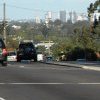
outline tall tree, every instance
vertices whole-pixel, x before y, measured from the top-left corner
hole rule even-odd
[[[98,10],[96,11],[100,12],[100,0],[96,0],[94,4],[92,2],[88,8],[88,16],[91,17],[91,14],[95,12],[94,11]]]
[[[91,3],[88,9],[87,8],[88,12],[88,16],[90,20],[91,18],[93,14],[93,12],[94,14],[96,10],[99,14],[100,12],[100,0],[96,0],[95,3]],[[95,31],[98,30],[100,30],[100,17],[99,15],[99,19],[98,21],[95,17],[93,24],[91,26],[91,32],[97,34],[99,37],[100,35],[99,36],[100,32],[100,31]],[[96,29],[97,30],[95,30],[95,29]]]

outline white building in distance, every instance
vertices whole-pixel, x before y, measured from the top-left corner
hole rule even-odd
[[[38,16],[35,18],[35,22],[38,24],[42,22],[41,21],[39,17]]]
[[[88,20],[86,16],[84,15],[78,15],[77,17],[77,21],[83,21]]]
[[[48,11],[50,12],[47,12],[46,16],[45,14],[45,22],[48,28],[48,24],[52,19],[52,12]]]
[[[15,29],[21,29],[21,26],[13,25],[12,27]]]

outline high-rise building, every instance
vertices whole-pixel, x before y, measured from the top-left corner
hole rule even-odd
[[[60,19],[62,22],[66,22],[66,11],[60,11]]]
[[[69,20],[71,23],[75,23],[79,21],[84,21],[88,20],[87,17],[87,15],[83,13],[76,13],[75,11],[73,12],[69,12]]]
[[[69,19],[72,24],[73,18],[73,13],[71,12],[69,12],[69,16],[70,18]]]
[[[48,24],[52,19],[52,11],[51,13],[50,11],[46,13],[45,16],[45,22],[48,28]]]
[[[36,23],[39,24],[41,22],[39,17],[36,17],[35,20]]]
[[[77,14],[74,10],[73,15],[73,23],[77,22],[77,18],[78,18]]]
[[[52,12],[49,11],[48,14],[48,19],[51,20],[52,20]]]

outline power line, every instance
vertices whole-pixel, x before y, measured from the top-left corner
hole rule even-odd
[[[30,11],[34,12],[32,11],[41,12],[42,12],[46,13],[50,11],[50,10],[46,11],[48,10],[35,9],[28,8],[24,7],[17,6],[15,5],[11,5],[9,4],[6,6],[11,7],[24,10]],[[59,11],[51,11],[53,13],[59,13]],[[68,14],[70,13],[68,12],[73,12],[75,11],[70,11],[65,13]],[[83,14],[88,15],[85,13],[76,13],[79,14]]]
[[[25,10],[32,11],[45,12],[49,12],[47,11],[38,9],[34,9],[23,7],[18,6],[14,5],[8,5],[8,7],[12,7]]]

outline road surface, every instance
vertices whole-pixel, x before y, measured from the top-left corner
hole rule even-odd
[[[85,70],[80,68],[76,68],[63,66],[55,65],[51,65],[40,63],[35,62],[29,63],[20,63],[14,62],[16,63],[11,63],[7,66],[9,67],[4,67],[0,66],[0,100],[100,100],[100,72],[96,71],[89,70]]]

